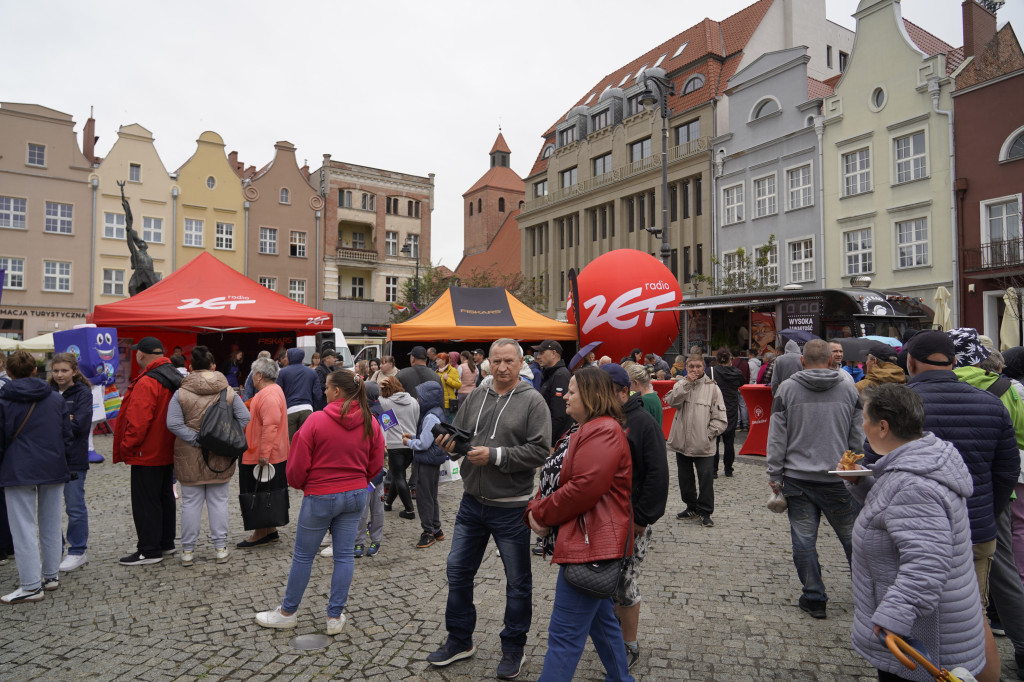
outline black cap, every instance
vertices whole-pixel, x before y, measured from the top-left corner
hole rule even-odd
[[[620,365],[616,363],[606,363],[598,368],[609,374],[613,382],[619,386],[629,388],[632,382],[626,370]]]
[[[417,345],[412,348],[409,353],[409,356],[418,359],[427,359],[427,354],[426,349],[422,346]]]
[[[562,346],[557,341],[551,340],[543,340],[540,344],[532,346],[532,349],[537,352],[541,352],[549,350],[554,350],[561,356],[563,352]]]
[[[325,348],[321,353],[321,358],[324,359],[328,357],[338,357],[338,354],[336,350],[332,348]]]
[[[481,348],[479,348],[475,350],[474,349],[473,354],[478,354],[486,356],[486,355],[485,351]]]
[[[913,336],[907,344],[906,349],[909,356],[920,362],[931,364],[953,364],[956,359],[956,353],[952,339],[946,333],[936,330],[924,330]],[[946,357],[946,362],[929,361],[929,357],[934,354],[940,354]]]
[[[868,347],[866,352],[880,361],[889,362],[895,362],[897,358],[897,353],[893,347],[885,343],[876,341],[872,343]]]
[[[142,337],[138,343],[132,346],[132,350],[137,350],[149,355],[156,354],[163,354],[164,350],[162,342],[158,339],[152,336]]]

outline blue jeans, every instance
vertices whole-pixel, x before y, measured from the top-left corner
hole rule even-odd
[[[473,598],[474,580],[482,560],[489,538],[493,536],[504,566],[506,578],[506,603],[504,617],[504,628],[500,634],[503,651],[523,652],[532,619],[532,572],[530,560],[530,530],[522,518],[524,507],[507,508],[484,505],[471,495],[464,494],[455,521],[452,544],[447,561],[447,576],[449,588],[445,617],[449,640],[463,648],[470,648],[476,623],[476,611]]]
[[[67,529],[65,539],[68,555],[82,555],[86,553],[88,536],[88,516],[85,500],[84,487],[87,471],[76,472],[78,477],[67,482],[64,488],[64,498],[66,513],[68,518]]]
[[[842,544],[849,564],[852,556],[852,534],[859,507],[842,482],[822,483],[783,477],[783,493],[786,499],[790,524],[794,563],[803,586],[803,595],[810,600],[824,602],[828,599],[822,579],[816,546],[820,518],[823,512]]]
[[[353,549],[359,519],[366,502],[367,488],[363,487],[356,490],[324,495],[311,495],[304,497],[298,518],[292,563],[281,610],[292,613],[297,610],[309,580],[313,561],[320,549],[320,544],[329,528],[332,534],[334,567],[332,577],[330,598],[327,611],[328,617],[337,618],[346,605],[354,567]]]
[[[578,664],[583,652],[588,634],[606,670],[606,681],[634,681],[629,673],[621,629],[615,615],[611,598],[597,599],[584,594],[571,587],[564,579],[564,567],[559,567],[556,590],[548,632],[548,648],[539,682],[553,681],[558,682],[573,679]]]

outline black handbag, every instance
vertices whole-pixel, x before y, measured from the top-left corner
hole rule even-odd
[[[244,530],[250,530],[286,526],[289,522],[289,500],[287,488],[269,489],[269,481],[267,490],[260,490],[258,481],[254,492],[240,493],[239,498]]]
[[[197,439],[206,467],[216,474],[227,472],[248,448],[243,428],[234,415],[232,405],[227,398],[227,387],[221,391],[218,400],[208,407],[202,419]],[[227,464],[219,470],[211,465],[211,455],[220,456]]]
[[[597,599],[604,599],[612,597],[618,588],[632,535],[633,518],[632,513],[632,507],[630,504],[630,520],[626,535],[626,540],[622,558],[601,560],[580,564],[568,564],[564,566],[563,576],[565,580],[571,587],[584,594]]]

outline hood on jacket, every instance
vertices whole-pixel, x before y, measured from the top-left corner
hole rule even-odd
[[[836,385],[844,382],[844,379],[840,376],[836,370],[824,369],[806,369],[797,372],[790,376],[789,379],[795,381],[809,390],[821,392],[829,390]]]
[[[379,400],[380,396],[380,389],[378,384],[373,381],[366,381],[364,384],[368,402],[373,403]]]
[[[642,399],[642,395],[637,392],[636,393],[632,393],[622,407],[623,413],[629,413],[639,409],[645,409]]]
[[[37,403],[45,398],[54,391],[46,382],[37,377],[27,377],[11,380],[0,389],[0,398],[21,403]]]
[[[866,373],[865,378],[866,379],[880,383],[905,383],[907,377],[901,368],[895,363],[884,361],[880,361]]]
[[[801,351],[799,346],[794,340],[788,340],[785,346],[785,354],[792,354],[801,355]]]
[[[185,390],[198,395],[208,395],[218,393],[229,386],[226,378],[220,371],[206,370],[192,372],[183,378],[180,388],[180,390]]]
[[[889,472],[902,471],[916,474],[935,481],[944,486],[965,499],[973,495],[973,484],[971,476],[960,454],[952,443],[940,439],[930,432],[926,432],[923,438],[909,442],[884,456],[871,466],[877,477]]]
[[[325,407],[324,412],[330,416],[333,421],[337,422],[341,416],[341,425],[345,430],[350,431],[361,430],[363,427],[363,415],[357,402],[354,400],[350,403],[348,412],[342,417],[341,410],[344,400],[337,400],[330,403]]]
[[[417,386],[417,391],[420,407],[420,413],[423,414],[431,409],[441,407],[444,396],[444,389],[440,383],[429,381]]]
[[[535,376],[534,372],[531,367],[524,364],[521,368],[519,375],[521,377],[531,381],[533,380]]]
[[[392,394],[389,398],[381,398],[382,400],[386,400],[402,406],[415,405],[418,401],[407,392],[403,391]],[[427,384],[435,384],[440,388],[442,387],[439,383],[430,381],[432,382],[425,382],[419,386],[416,386],[418,395],[421,387]]]
[[[299,348],[291,348],[286,351],[286,356],[290,365],[298,365],[302,364],[305,357],[305,352]]]

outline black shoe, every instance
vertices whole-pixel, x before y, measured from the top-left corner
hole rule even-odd
[[[419,549],[426,548],[434,544],[436,541],[433,535],[429,533],[423,532],[416,546]]]
[[[639,651],[639,647],[633,648],[627,645],[626,647],[627,668],[631,669],[638,660],[640,656]]]
[[[404,519],[410,519],[410,520],[415,518],[415,513],[412,511],[404,510],[399,512],[399,516]]]
[[[725,476],[728,477],[733,477],[733,473],[735,473],[731,470],[727,470],[729,471],[725,471]]]
[[[475,654],[475,648],[472,644],[467,648],[463,649],[449,640],[448,640],[436,651],[428,655],[427,661],[433,665],[441,667],[446,666],[458,660],[469,658]]]
[[[163,555],[152,555],[154,556],[145,555],[138,551],[130,555],[121,558],[118,562],[122,565],[144,565],[158,563],[163,560]]]
[[[536,544],[531,550],[534,555],[539,556],[544,556],[545,554],[544,546],[541,544]]]
[[[445,533],[441,530],[439,529],[433,533],[433,536],[435,540],[440,541],[444,540],[446,537]]]
[[[816,619],[825,619],[827,618],[825,601],[811,600],[802,595],[799,600],[799,607]]]
[[[385,511],[390,512],[388,511],[392,511],[392,504],[388,503],[385,503],[383,507]]]
[[[1020,653],[1016,653],[1014,657],[1017,669],[1017,673],[1018,679],[1024,680],[1024,654]]]
[[[694,509],[687,508],[681,512],[676,515],[677,519],[684,520],[690,520],[699,518],[699,514]]]
[[[711,515],[703,515],[700,517],[701,525],[704,527],[709,528],[714,526],[714,523],[710,516]]]
[[[504,651],[501,660],[497,666],[496,675],[497,679],[510,680],[514,679],[520,674],[523,652],[508,651]]]
[[[1000,621],[994,619],[990,619],[990,629],[993,635],[998,636],[1005,637],[1006,633]]]
[[[713,475],[714,480],[715,479],[718,479],[719,476],[717,472],[716,471]]]
[[[244,540],[235,544],[237,548],[250,548],[272,543],[277,542],[279,538],[276,533],[264,536],[264,537],[254,541]]]

